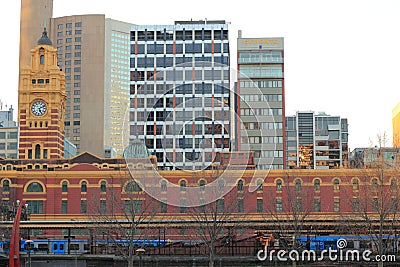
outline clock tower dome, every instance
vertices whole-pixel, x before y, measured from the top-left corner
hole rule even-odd
[[[65,90],[65,75],[57,65],[57,49],[53,47],[50,39],[48,38],[46,28],[45,28],[34,49],[31,50],[31,68],[21,69],[20,74],[20,80],[18,94],[18,115],[20,127],[19,146],[19,159],[56,159],[64,157],[64,118],[65,104],[67,96]]]

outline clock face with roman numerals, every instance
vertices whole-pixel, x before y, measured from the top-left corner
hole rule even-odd
[[[32,103],[31,109],[32,113],[36,116],[42,116],[46,113],[47,107],[45,102],[41,100],[38,100]]]

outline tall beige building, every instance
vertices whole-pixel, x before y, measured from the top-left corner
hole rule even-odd
[[[51,19],[51,34],[54,45],[58,50],[58,65],[66,73],[66,90],[68,98],[66,105],[65,122],[65,135],[77,148],[78,152],[88,151],[102,157],[105,153],[105,149],[114,151],[118,154],[122,154],[123,148],[129,143],[129,118],[124,116],[129,104],[129,55],[130,49],[129,40],[131,24],[108,19],[103,15],[76,15],[56,18]]]
[[[51,33],[50,35],[54,45],[58,50],[58,66],[66,73],[66,89],[67,97],[65,117],[65,135],[77,148],[78,152],[88,151],[97,155],[103,156],[104,120],[103,112],[104,110],[104,81],[103,77],[104,69],[104,55],[105,51],[104,32],[105,19],[104,15],[84,15],[80,16],[69,16],[51,19]]]

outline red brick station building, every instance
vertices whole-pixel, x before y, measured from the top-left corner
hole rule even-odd
[[[105,223],[115,227],[116,222],[125,222],[124,227],[132,228],[131,220],[136,222],[134,227],[138,234],[152,236],[160,235],[160,228],[164,239],[173,240],[196,239],[194,233],[206,220],[217,219],[222,225],[221,236],[234,230],[236,239],[251,237],[259,230],[268,233],[283,232],[322,235],[337,234],[356,229],[362,232],[361,222],[364,214],[369,214],[373,219],[378,217],[381,203],[390,201],[397,206],[397,190],[391,190],[397,186],[398,172],[394,170],[355,169],[307,170],[285,170],[255,171],[251,156],[245,164],[234,160],[238,153],[228,153],[232,164],[225,163],[209,170],[195,172],[158,170],[155,159],[146,153],[146,147],[137,142],[128,162],[124,158],[104,159],[86,152],[69,159],[63,159],[64,125],[63,117],[66,99],[64,74],[57,66],[57,50],[52,45],[45,33],[32,51],[32,68],[22,70],[19,91],[19,107],[20,143],[18,160],[0,159],[0,195],[3,220],[9,222],[0,224],[0,232],[12,228],[12,211],[18,200],[26,200],[28,217],[21,222],[21,231],[28,230],[30,238],[60,238],[72,232],[76,239],[87,238],[89,228],[93,232]],[[210,192],[224,191],[214,203],[206,203],[213,194],[202,197],[204,187]],[[190,193],[190,188],[198,188],[197,194]],[[210,215],[200,220],[200,212]],[[210,208],[208,213],[201,209],[204,205]],[[191,207],[197,200],[201,207]]]
[[[137,201],[135,205],[140,205],[136,215],[148,213],[149,223],[155,228],[168,227],[167,238],[173,240],[189,239],[188,232],[197,222],[190,207],[186,209],[178,206],[165,204],[172,193],[174,200],[179,197],[182,203],[191,204],[185,192],[188,187],[199,187],[215,180],[223,170],[208,170],[194,174],[183,171],[157,171],[164,178],[152,187],[157,187],[160,201],[150,196],[132,179],[124,159],[102,159],[88,153],[83,153],[71,159],[45,160],[0,160],[1,175],[0,179],[2,204],[11,206],[18,200],[24,199],[29,205],[29,221],[21,223],[21,228],[30,228],[33,235],[64,236],[62,229],[73,228],[88,228],[92,219],[94,228],[104,216],[126,218],[124,207],[128,201]],[[295,217],[304,214],[304,231],[310,228],[325,234],[340,232],[341,222],[358,216],[355,212],[361,212],[365,202],[368,212],[373,213],[374,192],[378,198],[379,192],[369,189],[371,184],[379,184],[378,177],[365,175],[359,170],[317,170],[265,171],[256,173],[257,179],[254,178],[255,170],[231,170],[233,176],[240,172],[240,178],[233,183],[224,184],[230,191],[221,198],[224,202],[221,212],[228,221],[227,226],[232,226],[236,223],[246,231],[238,231],[244,235],[253,234],[258,230],[273,231],[279,229],[278,223],[290,224]],[[394,183],[390,178],[394,173],[388,172],[386,187]],[[169,188],[164,184],[169,181],[175,188]],[[248,192],[251,186],[257,188],[252,192]],[[149,227],[146,222],[142,227]]]

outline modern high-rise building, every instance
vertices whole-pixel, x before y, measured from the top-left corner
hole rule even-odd
[[[19,133],[18,128],[15,124],[15,126],[10,126],[0,127],[0,158],[7,159],[17,159],[18,157],[18,135]]]
[[[64,140],[64,158],[72,158],[76,156],[77,154],[76,146],[66,138]]]
[[[14,116],[13,111],[14,113],[14,110],[12,106],[7,110],[3,110],[2,104],[0,100],[0,127],[16,126],[16,122],[13,120]]]
[[[142,25],[132,26],[131,35],[131,79],[130,138],[143,140],[150,152],[157,157],[159,169],[187,169],[192,170],[209,168],[217,152],[229,151],[230,143],[229,114],[230,108],[229,47],[228,24],[222,21],[176,21],[174,25]]]
[[[392,113],[392,118],[393,136],[393,147],[399,147],[400,145],[400,103],[393,108]]]
[[[254,152],[254,161],[258,169],[283,169],[285,166],[285,127],[284,122],[285,114],[284,81],[284,38],[242,38],[242,34],[240,30],[237,41],[238,57],[238,74],[237,93],[238,111],[239,119],[235,121],[238,132],[238,150],[249,150]]]
[[[290,116],[286,117],[286,129],[287,155],[286,159],[288,168],[317,169],[329,169],[342,167],[347,165],[348,161],[348,120],[339,116],[331,116],[324,113],[320,113],[316,115],[312,110],[307,112],[297,112],[295,116]]]
[[[65,124],[65,134],[72,143],[76,145],[78,152],[88,151],[104,158],[105,149],[113,148],[120,156],[129,141],[129,84],[130,80],[129,67],[130,45],[129,40],[131,24],[109,19],[102,15],[76,15],[56,18],[51,19],[51,35],[54,45],[58,50],[58,66],[66,73],[66,90],[68,98],[66,103]]]
[[[1,110],[2,107],[0,107],[0,158],[7,159],[18,159],[18,139],[19,129],[16,122],[13,119],[13,114],[14,110],[12,106],[7,110]]]

